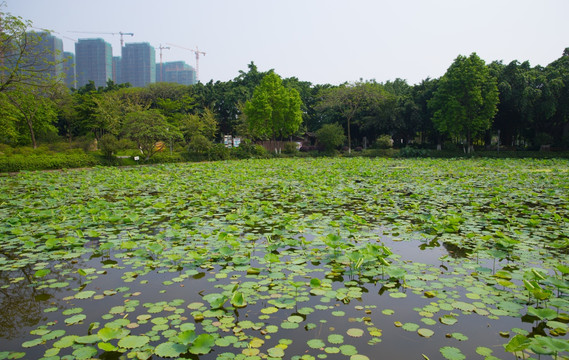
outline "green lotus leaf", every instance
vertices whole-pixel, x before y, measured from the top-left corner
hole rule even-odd
[[[324,348],[326,345],[322,340],[318,339],[312,339],[307,341],[307,344],[310,348],[315,349]]]
[[[549,308],[540,309],[536,309],[536,308],[530,306],[529,308],[528,306],[528,314],[534,316],[538,317],[541,320],[552,320],[558,317],[557,312],[557,311],[554,310]]]
[[[443,315],[443,316],[439,318],[439,320],[442,324],[449,325],[453,325],[458,321],[454,316],[450,315]]]
[[[85,346],[79,348],[74,351],[73,350],[73,354],[77,360],[85,360],[90,359],[95,356],[98,352],[98,350],[94,347],[89,346]]]
[[[147,344],[150,340],[151,339],[147,336],[136,336],[131,335],[124,337],[119,340],[118,345],[119,347],[128,349],[139,348]]]
[[[71,317],[65,319],[65,323],[68,325],[71,325],[79,323],[83,321],[86,317],[86,315],[82,314],[78,314]]]
[[[223,306],[228,299],[228,297],[222,294],[216,293],[211,293],[204,296],[203,299],[207,301],[212,309],[217,309],[223,307]]]
[[[114,328],[104,327],[99,330],[97,334],[101,339],[102,340],[106,342],[113,339],[117,339],[122,333],[122,329],[118,328]]]
[[[29,348],[43,343],[45,341],[41,338],[37,338],[32,340],[24,342],[21,346],[25,348]]]
[[[458,348],[449,346],[446,346],[439,349],[444,358],[450,360],[463,360],[467,358],[465,356]]]
[[[174,358],[187,351],[187,347],[181,344],[170,342],[162,343],[155,347],[154,352],[157,356],[168,358]]]
[[[360,337],[364,334],[364,330],[356,328],[351,328],[347,330],[347,334],[352,337]]]
[[[403,324],[402,328],[407,331],[412,332],[418,331],[417,330],[421,327],[417,324],[408,322],[404,324]]]
[[[313,288],[317,288],[321,286],[321,282],[320,280],[316,278],[312,278],[310,281],[310,286]]]
[[[53,346],[53,347],[58,348],[65,348],[70,347],[75,343],[75,339],[79,336],[73,335],[69,335],[63,337],[59,340],[54,343]]]
[[[51,270],[49,269],[38,269],[34,274],[35,277],[44,277],[50,273],[51,273]]]
[[[423,337],[428,338],[434,335],[434,331],[430,329],[422,328],[421,328],[417,330],[418,334]]]
[[[198,355],[201,354],[206,354],[210,352],[215,343],[215,339],[212,335],[208,334],[200,334],[193,342],[192,346],[189,348],[190,353]]]
[[[329,342],[333,344],[341,344],[344,342],[344,338],[342,335],[338,334],[332,334],[328,336],[328,342]]]
[[[241,308],[247,306],[247,303],[243,294],[243,293],[237,291],[235,292],[234,292],[231,298],[231,303],[234,307]]]
[[[92,344],[97,343],[100,339],[98,335],[89,335],[85,336],[81,336],[76,338],[75,341],[76,343],[83,344]]]
[[[92,297],[96,292],[94,291],[88,290],[90,291],[83,291],[76,294],[73,296],[77,299],[87,299]]]
[[[274,358],[281,358],[285,356],[284,351],[282,348],[278,347],[268,348],[267,351],[268,355]]]
[[[194,330],[187,330],[178,334],[176,338],[177,341],[182,344],[187,345],[191,344],[197,337]]]

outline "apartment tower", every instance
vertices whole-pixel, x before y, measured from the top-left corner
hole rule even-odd
[[[150,83],[156,82],[156,74],[155,49],[149,43],[146,42],[142,43],[127,43],[122,49],[120,83],[129,83],[134,87],[143,87]]]
[[[112,49],[110,44],[99,38],[95,39],[79,39],[75,45],[76,63],[77,85],[79,87],[86,85],[90,80],[94,81],[96,87],[105,87],[108,80],[112,79]]]

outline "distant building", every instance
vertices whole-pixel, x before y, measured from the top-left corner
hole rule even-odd
[[[112,49],[110,44],[99,38],[95,39],[79,39],[75,45],[76,63],[77,87],[85,86],[90,80],[94,81],[96,87],[106,86],[107,81],[112,79]]]
[[[150,83],[156,82],[155,49],[150,44],[145,42],[146,43],[127,43],[122,49],[120,83],[129,83],[134,87],[143,87]]]
[[[63,64],[63,44],[62,40],[46,32],[30,32],[26,33],[27,39],[27,43],[32,45],[21,60],[18,66],[21,71],[41,71],[47,73],[53,78],[63,78],[64,71]],[[8,63],[13,60],[15,65],[19,60],[17,58],[18,54],[14,57],[7,56]]]
[[[112,79],[115,84],[119,84],[122,83],[121,76],[122,69],[121,68],[121,57],[119,56],[114,56],[113,59],[113,74]]]
[[[156,66],[157,81],[176,83],[186,85],[192,85],[196,83],[196,74],[195,70],[192,66],[188,65],[183,61],[177,61],[173,62],[167,62],[162,64],[162,68],[159,63]]]
[[[64,52],[63,55],[64,61],[63,65],[63,69],[65,74],[65,83],[67,87],[77,89],[76,72],[76,68],[75,57],[74,53],[68,52]]]

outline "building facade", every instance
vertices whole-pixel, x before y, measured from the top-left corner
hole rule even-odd
[[[107,81],[112,79],[112,50],[111,45],[102,39],[80,39],[75,44],[76,64],[77,86],[80,87],[86,85],[90,80],[94,82],[96,87],[106,86]]]
[[[67,87],[77,89],[76,72],[76,68],[75,57],[74,53],[70,52],[64,52],[63,55],[64,59],[63,68],[65,75],[65,83]]]
[[[63,44],[62,40],[46,32],[27,32],[26,37],[21,45],[26,47],[25,51],[21,53],[17,50],[12,54],[9,52],[1,58],[6,62],[7,67],[15,66],[20,72],[40,72],[50,78],[63,81],[64,73],[64,65]]]
[[[168,62],[161,64],[156,64],[157,81],[176,83],[186,85],[192,85],[196,83],[196,73],[194,68],[183,61],[177,61],[173,62]]]
[[[122,83],[122,79],[121,74],[122,71],[121,66],[121,57],[119,56],[114,56],[113,59],[113,72],[112,79],[114,83],[118,84]]]
[[[156,73],[155,50],[150,44],[145,42],[146,43],[127,43],[122,49],[120,83],[130,83],[131,86],[136,87],[143,87],[150,83],[156,82]]]

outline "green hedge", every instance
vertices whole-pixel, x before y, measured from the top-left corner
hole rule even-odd
[[[101,160],[95,156],[87,154],[73,153],[75,154],[32,155],[23,155],[19,154],[6,157],[0,158],[0,172],[16,172],[25,170],[29,171],[34,170],[45,170],[71,168],[92,167],[92,166],[101,165]]]

